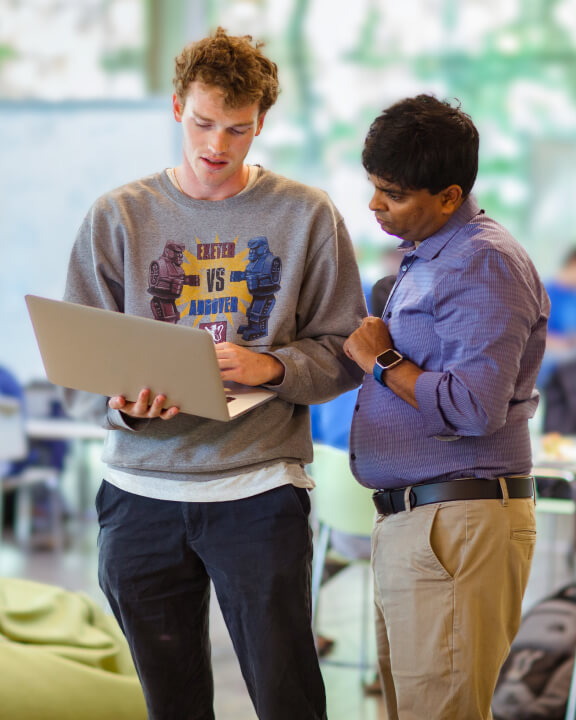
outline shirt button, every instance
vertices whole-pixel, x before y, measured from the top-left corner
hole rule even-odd
[[[356,404],[355,408],[355,412],[358,412],[360,408],[360,405],[358,404]]]
[[[356,458],[356,457],[355,453],[351,453],[350,457],[353,462]]]
[[[407,265],[402,265],[401,268],[402,271],[405,272],[407,271],[408,267]]]

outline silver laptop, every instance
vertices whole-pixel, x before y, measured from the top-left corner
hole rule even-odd
[[[222,421],[228,421],[273,398],[277,394],[266,389],[222,382],[212,336],[208,331],[27,294],[26,301],[47,377],[54,384],[107,396],[121,395],[133,402],[142,388],[149,388],[152,395],[166,394],[165,407],[178,406],[182,412]]]

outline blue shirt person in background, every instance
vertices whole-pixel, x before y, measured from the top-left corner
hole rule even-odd
[[[548,325],[547,348],[569,355],[573,358],[576,356],[576,247],[573,247],[566,256],[557,275],[545,285],[551,301],[551,310]]]
[[[369,206],[384,232],[399,237],[407,252],[381,318],[367,317],[345,344],[345,351],[366,373],[353,421],[350,444],[351,467],[359,483],[375,489],[374,500],[379,513],[372,537],[379,669],[388,720],[465,718],[469,720],[488,720],[495,683],[520,622],[522,598],[528,580],[536,535],[528,421],[539,403],[535,382],[544,351],[549,299],[528,254],[501,225],[486,216],[470,193],[477,175],[479,136],[471,118],[460,109],[426,94],[393,104],[374,121],[366,138],[362,162],[375,189]]]
[[[4,366],[0,366],[0,396],[4,396],[15,399],[19,402],[22,408],[24,404],[24,392],[22,386],[13,373]],[[0,476],[13,474],[19,470],[21,466],[21,462],[17,461],[4,461],[0,460]]]
[[[546,283],[546,289],[550,299],[551,305],[545,354],[538,379],[539,386],[543,386],[552,371],[559,365],[567,362],[576,361],[576,247],[573,247],[564,258],[556,275]]]
[[[21,385],[14,375],[6,368],[0,365],[0,395],[3,395],[17,399],[21,402],[23,402],[23,390]]]
[[[538,378],[538,384],[542,390],[544,398],[543,431],[547,433],[552,432],[572,435],[576,433],[576,246],[566,255],[556,276],[545,285],[550,298],[551,306],[545,355]]]

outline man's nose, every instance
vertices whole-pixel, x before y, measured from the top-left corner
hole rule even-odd
[[[211,134],[209,142],[209,150],[215,154],[220,154],[224,152],[228,149],[228,140],[224,131],[220,131],[216,130]]]
[[[369,204],[369,209],[372,211],[387,210],[387,204],[384,197],[379,193],[375,193],[372,197]]]

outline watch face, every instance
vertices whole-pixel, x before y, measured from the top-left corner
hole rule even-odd
[[[400,353],[393,349],[389,349],[377,356],[376,362],[385,369],[390,366],[398,363],[403,357]]]

